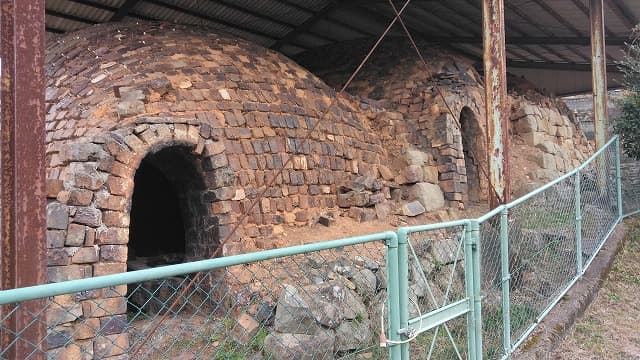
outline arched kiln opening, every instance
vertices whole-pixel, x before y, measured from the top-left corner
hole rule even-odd
[[[468,107],[464,107],[461,111],[460,116],[460,124],[462,135],[462,141],[467,181],[467,197],[469,201],[474,202],[481,200],[481,182],[479,170],[479,162],[482,161],[481,157],[483,146],[483,140],[482,131],[479,126],[478,120],[472,110]]]
[[[140,164],[135,174],[130,216],[129,249],[128,267],[131,270],[183,262],[204,256],[217,244],[215,237],[207,223],[208,217],[208,210],[204,200],[205,187],[199,161],[186,146],[172,146],[147,155]]]

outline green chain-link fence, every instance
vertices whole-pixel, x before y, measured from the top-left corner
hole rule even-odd
[[[478,219],[402,228],[397,231],[266,251],[18,289],[0,291],[0,321],[1,359],[12,359],[17,346],[35,349],[28,358],[39,359],[398,359],[495,359],[508,357],[581,276],[620,219],[639,210],[638,166],[620,160],[618,138],[614,139],[578,169],[509,204],[500,207]],[[46,334],[37,338],[32,330],[34,324],[45,324]],[[33,320],[21,327],[14,326],[18,313]],[[41,305],[36,312],[26,313],[35,307],[24,304],[34,301]]]

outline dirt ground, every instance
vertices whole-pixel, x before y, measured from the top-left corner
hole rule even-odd
[[[576,323],[553,354],[548,358],[559,359],[640,359],[640,218],[635,218],[628,222],[630,230],[627,236],[625,247],[615,260],[610,273],[594,301],[587,309],[585,313]]]

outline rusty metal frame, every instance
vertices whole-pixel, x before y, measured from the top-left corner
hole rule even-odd
[[[0,222],[1,234],[1,289],[14,288],[44,283],[46,259],[45,220],[45,112],[44,86],[45,0],[2,0],[0,7],[1,32],[0,53],[2,60],[0,96],[1,100],[0,168],[1,172]],[[8,330],[0,335],[0,345],[4,348],[10,348],[10,358],[21,359],[33,359],[44,358],[42,348],[46,332],[44,323],[35,319],[43,308],[43,301],[32,301],[20,305],[3,323],[3,327]],[[11,335],[12,331],[20,334],[17,340]],[[0,310],[6,316],[9,308],[5,307]]]
[[[507,91],[504,4],[504,0],[483,0],[482,6],[483,16],[483,36],[485,88],[485,95],[488,139],[487,150],[489,166],[489,181],[496,194],[490,192],[490,207],[494,208],[501,204],[509,203],[510,197],[509,154],[509,141]]]
[[[608,128],[607,123],[608,114],[607,105],[607,79],[606,56],[605,41],[604,18],[604,7],[603,0],[590,0],[591,49],[592,55],[592,68],[594,119],[594,126],[596,149],[599,150],[607,142],[607,132]]]

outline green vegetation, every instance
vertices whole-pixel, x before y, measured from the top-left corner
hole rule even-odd
[[[630,157],[640,160],[640,27],[636,26],[634,29],[631,41],[626,56],[619,64],[620,68],[624,74],[624,80],[623,84],[626,92],[618,102],[621,112],[620,117],[615,121],[614,126],[615,131],[621,136],[624,152]]]

